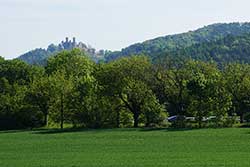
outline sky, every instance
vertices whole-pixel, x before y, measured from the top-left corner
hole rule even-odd
[[[45,48],[52,43],[58,44],[67,37],[71,38],[76,37],[77,41],[81,41],[98,49],[119,50],[134,43],[140,42],[161,36],[190,31],[210,24],[217,23],[242,22],[250,22],[250,12],[249,8],[250,4],[250,0],[0,0],[0,56],[4,57],[8,59],[14,58],[26,52],[36,48]]]

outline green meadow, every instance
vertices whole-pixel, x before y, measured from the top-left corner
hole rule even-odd
[[[245,167],[250,166],[250,129],[246,128],[229,128],[227,129],[172,130],[168,129],[153,130],[147,129],[119,129],[97,130],[66,130],[62,131],[56,130],[13,131],[0,131],[0,166],[3,167],[122,167],[201,167]]]

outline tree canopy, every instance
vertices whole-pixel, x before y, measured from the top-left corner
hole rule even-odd
[[[249,98],[250,86],[250,69],[248,64],[241,64],[237,63],[229,64],[222,64],[218,65],[212,62],[205,62],[178,58],[164,57],[159,61],[152,63],[148,56],[138,55],[123,58],[107,63],[101,63],[97,64],[91,60],[82,52],[76,49],[72,49],[74,50],[61,52],[50,58],[44,67],[28,65],[20,60],[8,60],[0,59],[0,128],[5,129],[28,128],[47,126],[57,126],[63,129],[65,126],[95,128],[116,127],[153,127],[166,126],[183,127],[232,126],[235,121],[235,117],[239,116],[243,122],[248,120],[250,102]],[[168,121],[168,117],[173,117],[173,115],[176,119]]]

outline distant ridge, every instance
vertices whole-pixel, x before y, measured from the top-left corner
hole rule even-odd
[[[206,43],[207,42],[211,42],[219,40],[228,36],[239,36],[250,32],[250,23],[246,22],[247,23],[219,23],[206,26],[197,30],[179,34],[173,35],[169,35],[162,37],[160,37],[140,43],[137,43],[125,48],[120,51],[112,52],[106,55],[106,61],[111,61],[120,57],[127,56],[142,54],[146,55],[152,58],[152,59],[170,52],[174,52],[177,50],[186,48],[196,44]]]
[[[169,35],[157,38],[140,43],[137,43],[125,48],[120,51],[116,51],[112,52],[103,50],[97,51],[93,48],[81,42],[76,42],[75,38],[72,39],[72,41],[67,38],[59,44],[57,45],[52,44],[47,47],[47,49],[36,49],[22,55],[18,58],[30,64],[44,64],[49,57],[54,55],[54,54],[63,50],[69,50],[73,48],[78,48],[85,52],[92,59],[97,62],[101,60],[108,62],[125,56],[138,55],[142,54],[148,56],[153,60],[157,59],[164,56],[169,55],[175,56],[178,55],[189,57],[195,59],[203,60],[207,61],[212,59],[217,62],[226,61],[241,61],[248,62],[248,58],[246,54],[248,54],[248,43],[243,41],[249,39],[245,35],[250,33],[250,23],[246,22],[247,23],[219,23],[206,26],[202,28],[184,33],[173,35]],[[234,51],[230,48],[233,44],[233,41],[231,41],[226,43],[224,48],[222,45],[222,41],[228,41],[227,38],[234,40],[240,40],[239,38],[243,38],[245,39],[240,41],[241,45],[234,45]],[[207,46],[214,46],[215,44],[218,46],[216,52],[211,48],[203,49]],[[204,54],[200,51],[195,50],[196,47],[204,50]],[[247,44],[244,47],[245,52],[243,52],[241,47],[243,44]],[[228,52],[225,52],[225,47],[232,50]],[[217,54],[215,56],[211,54]],[[230,42],[232,43],[229,47]],[[236,56],[238,54],[241,56]]]

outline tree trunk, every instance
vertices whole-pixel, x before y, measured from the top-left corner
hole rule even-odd
[[[199,116],[199,120],[198,125],[199,123],[199,128],[203,127],[202,126],[203,115],[202,112],[203,108],[202,110],[202,96],[199,96],[199,109],[198,107],[199,111],[198,110],[199,114],[198,112]]]
[[[63,98],[61,95],[61,105],[60,118],[60,128],[63,129],[64,119],[64,107],[63,102]]]
[[[244,121],[243,114],[240,114],[240,123],[244,123]]]
[[[136,111],[136,114],[135,112],[133,116],[134,120],[134,128],[137,128],[139,123],[139,115]]]
[[[199,127],[200,129],[202,126],[202,121],[200,119],[198,123]]]
[[[120,126],[120,112],[121,111],[117,110],[116,121],[116,125],[118,129]]]
[[[44,126],[46,126],[48,125],[48,114],[46,113],[44,113],[44,124],[43,122]]]

